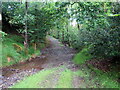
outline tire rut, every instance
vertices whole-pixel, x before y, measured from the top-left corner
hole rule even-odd
[[[62,73],[65,69],[66,68],[61,68],[59,69],[53,73],[47,76],[46,80],[42,81],[44,82],[39,83],[40,88],[55,88],[56,85],[58,81],[60,76],[61,76],[61,71]]]

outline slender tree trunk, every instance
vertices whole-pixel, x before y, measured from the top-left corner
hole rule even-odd
[[[37,13],[37,5],[35,5],[35,15],[36,13],[35,20],[35,28],[38,29],[38,27],[37,16],[38,16]],[[36,41],[33,42],[36,44],[36,48],[37,47],[39,39],[39,37],[37,34],[36,38]],[[37,33],[38,35],[39,31],[37,29]]]
[[[64,31],[62,31],[62,38],[64,42]]]
[[[58,29],[58,40],[60,37],[59,32],[60,32]]]
[[[68,23],[66,24],[67,32],[67,36],[68,40],[67,44],[69,45],[70,41],[69,43],[69,36],[68,31],[69,33]]]
[[[57,26],[58,31],[57,29],[58,37],[59,40],[60,34],[59,36],[60,30],[59,32],[59,27]]]
[[[27,28],[28,30],[27,23],[27,19],[26,17],[25,26],[25,39],[24,44],[26,55],[28,52],[28,35]],[[27,18],[27,16],[28,4],[27,0],[26,0],[25,5],[25,14]]]
[[[108,11],[106,9],[106,3],[104,3],[103,8],[104,8],[104,12]]]
[[[77,26],[78,30],[80,30],[80,26],[77,22]]]

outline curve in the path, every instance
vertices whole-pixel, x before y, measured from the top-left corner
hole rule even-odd
[[[92,70],[88,70],[87,65],[83,64],[84,65],[76,66],[72,61],[72,59],[75,53],[76,53],[74,49],[68,47],[63,45],[57,40],[55,38],[49,37],[48,36],[48,41],[49,39],[50,43],[49,47],[42,50],[42,55],[40,55],[46,58],[41,59],[40,56],[36,58],[38,59],[33,59],[30,63],[32,62],[33,65],[32,66],[28,66],[31,65],[26,63],[26,65],[27,67],[32,67],[34,72],[37,73],[33,75],[30,74],[33,74],[33,72],[31,73],[29,73],[24,70],[23,69],[21,73],[18,72],[16,75],[11,74],[13,75],[7,80],[5,81],[11,81],[10,83],[7,83],[9,85],[6,85],[4,84],[4,88],[6,86],[6,87],[10,86],[11,82],[15,83],[16,83],[16,84],[11,87],[14,88],[97,88],[104,87],[102,83],[96,78],[93,76],[95,76],[93,72],[90,71]],[[30,76],[25,78],[18,83],[17,83],[14,81],[12,81],[12,79],[13,76],[18,79],[18,78],[19,74],[20,76],[24,74],[23,73],[23,72],[32,76]],[[44,68],[40,71],[39,72],[40,69],[35,68],[35,65],[37,65],[37,67]],[[44,63],[42,64],[40,63],[44,61]],[[39,71],[38,73],[35,72]],[[22,77],[23,78],[25,76],[22,76]],[[21,78],[21,77],[19,78],[20,80]],[[33,64],[36,63],[38,64]],[[30,68],[28,69],[31,70]],[[38,71],[35,71],[36,70]]]
[[[72,60],[73,57],[75,53],[75,50],[66,46],[62,45],[58,40],[54,38],[49,36],[48,39],[50,42],[50,43],[49,47],[46,48],[41,51],[42,53],[42,55],[35,58],[30,61],[27,61],[23,63],[21,63],[14,65],[4,68],[1,69],[3,70],[2,77],[0,79],[2,79],[2,83],[1,81],[0,86],[6,88],[11,86],[20,80],[22,80],[25,76],[29,76],[41,70],[42,69],[47,69],[63,66],[67,66],[65,67],[73,69],[74,65],[71,60]]]

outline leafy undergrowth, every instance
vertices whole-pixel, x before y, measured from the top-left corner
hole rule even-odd
[[[90,73],[91,72],[92,72],[96,75],[93,75],[94,77],[94,81],[99,81],[99,83],[100,87],[107,88],[120,88],[120,83],[117,82],[117,78],[119,77],[119,72],[117,72],[113,70],[107,72],[103,72],[103,71],[98,69],[94,67],[90,64],[88,64],[88,66],[89,70],[88,68],[86,72]],[[92,77],[92,75],[90,76]]]
[[[117,88],[119,87],[120,89],[119,85],[120,87],[120,83],[118,83],[116,78],[120,77],[119,76],[119,72],[117,72],[112,69],[112,70],[107,72],[103,72],[103,71],[98,69],[92,66],[94,65],[87,63],[85,62],[89,60],[90,60],[91,56],[90,58],[90,55],[86,56],[86,52],[87,53],[84,49],[74,57],[73,62],[80,65],[82,69],[82,73],[83,71],[84,73],[78,75],[81,76],[83,74],[85,76],[89,77],[88,80],[86,77],[86,80],[88,84],[91,83],[96,83],[90,86],[94,87],[107,88]],[[84,54],[83,52],[84,50]],[[87,68],[86,66],[87,64]],[[90,81],[89,79],[90,78]]]
[[[1,46],[2,46],[2,67],[7,66],[9,66],[17,63],[21,61],[27,60],[28,59],[34,55],[35,56],[40,55],[40,51],[38,50],[36,50],[36,52],[32,46],[29,46],[28,50],[28,54],[26,55],[24,50],[24,46],[23,42],[24,40],[21,36],[13,35],[8,35],[5,37],[4,38],[3,42]]]
[[[84,64],[85,62],[86,61],[90,59],[91,57],[92,56],[88,54],[88,52],[87,48],[85,48],[77,54],[74,58],[74,60],[73,60],[75,64]]]

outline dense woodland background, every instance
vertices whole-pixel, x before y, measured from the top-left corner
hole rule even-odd
[[[3,66],[8,66],[16,63],[19,62],[24,59],[29,58],[35,54],[37,55],[40,53],[40,49],[45,47],[48,43],[47,39],[45,38],[48,36],[52,36],[60,41],[67,46],[76,49],[79,54],[83,56],[84,53],[85,55],[86,59],[82,61],[78,61],[78,63],[83,63],[87,60],[88,61],[92,59],[98,60],[96,61],[103,60],[109,62],[113,66],[116,68],[119,67],[120,63],[120,3],[116,2],[3,2],[2,5],[2,31],[0,31],[0,33],[2,36],[1,41],[2,39],[2,54]],[[80,54],[81,50],[83,54]]]
[[[120,10],[119,3],[113,2],[105,2],[107,3],[101,2],[97,3],[99,2],[94,3],[90,2],[62,2],[50,3],[46,2],[42,3],[34,3],[26,2],[28,3],[8,2],[9,3],[3,2],[2,7],[2,16],[3,32],[10,33],[19,33],[19,35],[22,35],[25,39],[27,38],[26,44],[31,45],[29,44],[34,43],[38,44],[44,42],[46,34],[52,35],[56,38],[74,48],[75,48],[80,51],[81,49],[85,47],[89,49],[89,53],[93,56],[105,58],[109,58],[118,57],[120,56],[120,27]],[[77,23],[75,26],[70,25],[74,20],[74,24]]]

